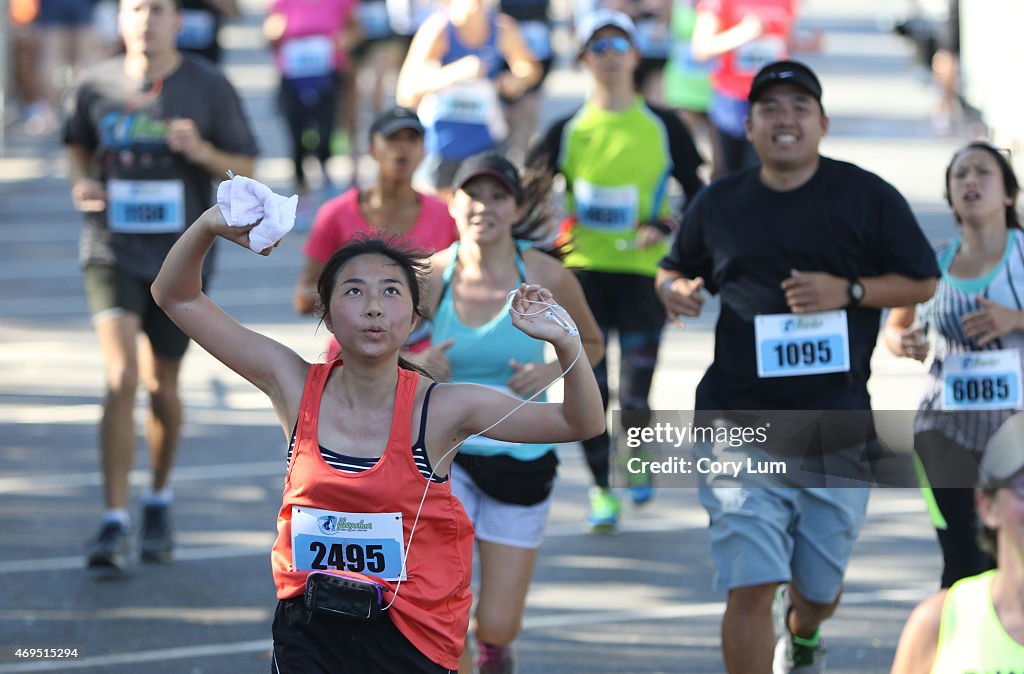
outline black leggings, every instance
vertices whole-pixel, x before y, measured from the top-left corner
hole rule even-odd
[[[978,457],[974,452],[947,438],[939,432],[930,431],[914,435],[915,450],[924,467],[936,505],[946,523],[946,529],[936,529],[943,555],[944,565],[940,587],[947,588],[960,579],[981,573],[995,567],[995,561],[978,546],[978,517],[975,506],[973,484],[977,482],[978,468]]]
[[[639,275],[575,270],[588,303],[601,331],[605,345],[613,328],[618,334],[620,350],[619,387],[618,394],[622,428],[647,425],[650,417],[648,398],[658,357],[665,314],[655,290],[653,278]],[[611,442],[608,432],[582,442],[586,460],[597,487],[609,487]],[[606,361],[602,360],[594,370],[605,410],[610,398]]]
[[[341,84],[336,75],[331,80],[329,85],[315,91],[302,90],[287,79],[282,79],[279,95],[279,106],[287,124],[291,141],[292,158],[296,180],[301,185],[305,185],[305,175],[302,163],[307,153],[313,153],[323,166],[331,156],[331,138],[336,125],[336,107]],[[316,146],[308,149],[304,146],[303,137],[310,130],[316,131]]]

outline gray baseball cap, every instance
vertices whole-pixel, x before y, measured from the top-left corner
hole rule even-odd
[[[1018,412],[1009,418],[990,439],[986,446],[979,468],[979,486],[983,488],[997,486],[1024,469],[1024,412]]]

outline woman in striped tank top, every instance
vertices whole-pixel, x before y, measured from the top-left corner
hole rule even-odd
[[[920,462],[922,485],[945,558],[942,587],[991,568],[994,561],[976,543],[977,519],[972,491],[983,449],[995,430],[1022,404],[1021,363],[1024,358],[1024,238],[1016,206],[1019,184],[1006,155],[987,143],[974,142],[956,152],[946,172],[946,196],[959,226],[953,241],[936,249],[942,276],[933,299],[916,311],[914,306],[892,310],[885,326],[885,341],[893,354],[925,361],[930,348],[928,333],[934,333],[934,356],[914,425],[916,454]]]

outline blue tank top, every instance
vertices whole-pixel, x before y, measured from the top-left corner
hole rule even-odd
[[[476,56],[485,64],[487,78],[493,80],[501,72],[504,60],[498,48],[498,36],[497,13],[489,12],[487,17],[488,25],[488,33],[486,41],[482,45],[475,47],[470,47],[461,41],[456,26],[449,20],[444,27],[449,47],[441,59],[441,65],[447,65],[467,56]]]
[[[469,156],[494,149],[507,136],[507,127],[494,82],[501,71],[504,61],[498,47],[497,13],[488,13],[488,37],[481,46],[470,47],[460,40],[456,27],[449,20],[444,28],[449,47],[440,60],[443,66],[467,56],[475,56],[482,61],[486,74],[486,81],[459,84],[431,95],[421,103],[419,113],[425,127],[425,146],[428,153],[450,161],[460,161]]]
[[[476,327],[466,326],[458,317],[449,287],[450,281],[457,259],[459,242],[454,242],[450,248],[452,261],[443,273],[444,290],[433,320],[433,342],[437,344],[452,337],[456,342],[445,352],[451,364],[451,381],[456,382],[469,382],[493,387],[515,396],[505,385],[515,372],[508,362],[512,359],[521,364],[544,362],[544,342],[528,336],[513,325],[506,306],[488,322]],[[519,460],[528,461],[536,459],[553,449],[551,444],[506,443],[475,436],[465,442],[460,449],[463,454],[486,455],[507,454]],[[525,264],[522,258],[522,251],[529,246],[529,242],[517,242],[516,264],[522,281],[526,280]],[[543,394],[534,400],[542,401],[546,399]]]

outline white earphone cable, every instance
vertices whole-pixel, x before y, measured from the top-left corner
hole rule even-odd
[[[525,405],[532,401],[569,373],[576,364],[583,352],[582,340],[574,323],[563,307],[553,302],[544,302],[522,298],[526,303],[539,304],[547,308],[532,312],[521,312],[510,306],[510,311],[524,317],[544,315],[577,338],[578,348],[576,355],[567,368],[556,378],[528,398],[522,400],[519,404],[488,427],[456,443],[443,454],[432,468],[421,498],[402,560],[402,566],[392,599],[383,609],[388,609],[396,600],[406,572],[407,562],[416,528],[430,487],[436,470],[436,465],[441,463],[453,452],[470,438],[484,434],[500,424]],[[515,294],[516,289],[507,294],[510,299]]]

